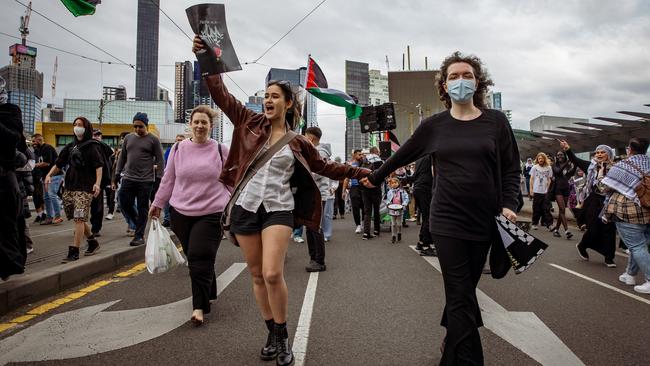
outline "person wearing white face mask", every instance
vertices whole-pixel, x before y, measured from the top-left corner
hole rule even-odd
[[[101,193],[100,185],[102,177],[103,158],[97,141],[92,139],[92,125],[85,117],[77,117],[73,123],[74,141],[65,146],[58,156],[55,164],[45,178],[44,182],[46,191],[52,181],[52,177],[59,173],[64,166],[69,166],[64,178],[65,190],[63,197],[63,204],[65,213],[68,220],[74,220],[75,224],[73,244],[69,247],[68,255],[63,259],[64,263],[78,260],[81,241],[83,236],[87,237],[88,247],[84,255],[88,256],[97,253],[100,247],[98,242],[92,234],[91,229],[87,222],[89,218],[91,201]]]
[[[378,186],[391,172],[424,156],[430,156],[435,170],[431,207],[429,215],[432,238],[437,250],[444,281],[446,304],[441,323],[448,330],[440,348],[444,352],[439,365],[484,365],[484,360],[478,327],[483,325],[475,291],[490,249],[490,265],[492,276],[497,279],[506,276],[510,263],[502,243],[491,246],[497,240],[495,216],[502,214],[511,221],[515,221],[520,179],[520,163],[517,145],[508,120],[502,112],[485,108],[485,98],[488,88],[492,83],[478,58],[456,52],[442,62],[438,83],[439,93],[448,110],[423,120],[413,134],[394,155],[362,182],[366,186]]]

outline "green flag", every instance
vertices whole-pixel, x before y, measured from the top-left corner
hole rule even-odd
[[[91,15],[95,13],[95,9],[97,4],[101,3],[101,0],[60,0],[70,12],[76,17],[84,15]]]

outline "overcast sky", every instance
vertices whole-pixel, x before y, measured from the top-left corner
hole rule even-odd
[[[437,68],[444,57],[457,50],[478,55],[486,65],[495,83],[493,90],[502,92],[503,109],[512,109],[514,128],[528,129],[529,121],[541,114],[587,118],[598,116],[616,116],[616,110],[649,111],[643,104],[650,104],[650,2],[641,0],[598,1],[562,0],[517,1],[513,0],[452,0],[430,1],[375,0],[371,1],[329,0],[259,61],[265,65],[249,65],[230,75],[248,95],[261,89],[269,67],[294,68],[305,66],[307,54],[312,54],[324,72],[331,88],[344,90],[344,60],[366,62],[373,68],[386,72],[385,56],[389,57],[391,70],[399,69],[407,45],[411,46],[411,69],[423,69],[425,55],[429,60],[429,67]],[[242,62],[253,61],[320,1],[225,0],[228,26],[237,54]],[[137,0],[104,0],[93,16],[74,18],[58,0],[34,0],[32,7],[128,63],[135,64]],[[101,98],[101,85],[126,85],[130,97],[134,96],[135,70],[119,65],[104,65],[38,46],[37,68],[44,73],[44,103],[52,102],[50,86],[55,56],[58,56],[57,92],[53,102],[62,105],[63,98]],[[174,92],[174,61],[194,60],[190,41],[167,19],[160,14],[159,83]],[[29,40],[107,61],[116,61],[33,13],[29,28]],[[332,142],[334,155],[344,155],[344,110],[318,102],[319,123],[324,133],[323,141]],[[1,0],[0,31],[19,36],[18,25],[25,8],[13,0]],[[187,33],[192,34],[183,9],[202,1],[161,0],[161,6]],[[9,64],[8,47],[17,41],[0,34],[0,65]],[[247,99],[243,92],[227,80],[230,91],[241,100]]]

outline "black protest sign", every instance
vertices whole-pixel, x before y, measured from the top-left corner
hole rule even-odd
[[[232,44],[227,28],[225,14],[225,8],[223,4],[198,4],[186,9],[186,13],[191,27],[195,34],[199,35],[205,44],[206,48],[197,53],[197,59],[199,63],[202,76],[210,75],[240,70],[242,69],[239,61]]]

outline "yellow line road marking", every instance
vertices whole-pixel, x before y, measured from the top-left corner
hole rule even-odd
[[[0,333],[11,328],[15,327],[16,325],[17,324],[9,323],[0,323]]]
[[[11,320],[10,322],[20,324],[18,323],[23,323],[32,319],[38,315],[24,315],[19,317],[18,317]]]
[[[65,296],[31,309],[21,316],[15,318],[6,323],[0,323],[0,333],[10,329],[22,323],[24,323],[38,316],[42,315],[67,303],[73,301],[110,284],[118,281],[114,279],[98,281],[86,287]],[[140,263],[125,271],[115,274],[112,278],[123,278],[132,276],[141,272],[146,269],[146,263]]]

